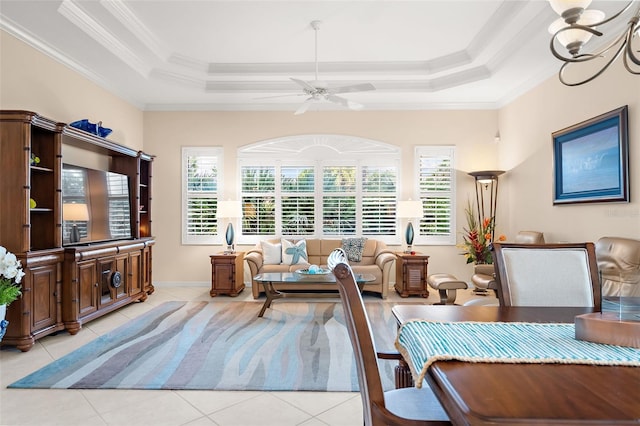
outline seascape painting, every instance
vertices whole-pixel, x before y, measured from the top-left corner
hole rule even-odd
[[[554,204],[620,201],[628,201],[629,188],[628,181],[628,150],[627,105],[615,110],[562,130],[552,133],[554,149]]]

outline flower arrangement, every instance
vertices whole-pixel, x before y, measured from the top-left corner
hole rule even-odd
[[[465,211],[467,222],[467,228],[464,228],[463,243],[457,246],[463,250],[463,253],[460,253],[466,257],[466,263],[487,264],[492,264],[493,260],[491,250],[492,237],[495,229],[495,217],[484,218],[481,224],[476,219],[476,214],[469,200]],[[498,241],[504,241],[506,238],[503,234],[498,237]]]
[[[5,247],[0,246],[0,305],[8,305],[17,299],[21,294],[20,282],[25,274],[22,269],[21,264],[14,254],[7,251]]]

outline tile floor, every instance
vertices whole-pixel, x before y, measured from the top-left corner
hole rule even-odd
[[[0,353],[0,426],[29,425],[151,425],[160,426],[164,425],[275,426],[351,426],[363,424],[360,393],[340,392],[266,392],[99,390],[38,390],[6,389],[7,385],[61,357],[94,339],[162,303],[171,300],[211,300],[207,287],[156,287],[156,291],[143,303],[135,303],[86,324],[75,337],[63,332],[39,339],[30,351],[22,353],[12,348],[1,348]],[[250,289],[245,289],[239,297],[217,296],[229,301],[254,301]],[[426,299],[401,299],[394,291],[390,291],[389,301],[422,302]],[[462,302],[474,297],[470,291],[460,293],[457,301]],[[438,302],[437,295],[432,291],[427,302]],[[263,299],[256,301],[256,314]],[[374,300],[381,300],[374,296],[365,296]],[[287,301],[277,301],[273,303],[287,303]]]

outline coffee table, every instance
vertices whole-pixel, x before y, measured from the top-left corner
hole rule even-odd
[[[284,298],[315,298],[338,297],[338,290],[336,286],[336,280],[333,273],[323,274],[303,274],[295,272],[284,273],[280,272],[267,273],[259,274],[254,277],[254,281],[262,283],[265,291],[266,299],[257,317],[262,317],[267,308],[269,308],[274,300]],[[373,274],[354,274],[359,288],[361,292],[366,282],[370,282],[376,280]],[[300,283],[308,284],[308,288],[304,290],[300,290]],[[295,289],[291,288],[287,288],[287,284],[295,284]]]

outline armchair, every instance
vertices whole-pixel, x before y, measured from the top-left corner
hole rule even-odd
[[[474,267],[474,274],[471,279],[472,282],[475,288],[475,293],[486,293],[488,289],[497,292],[497,286],[495,280],[495,270],[493,264],[479,264]],[[520,231],[516,236],[514,242],[520,244],[545,244],[544,233],[535,231]]]
[[[602,237],[595,243],[596,256],[599,272],[600,270],[602,281],[602,296],[633,296],[640,297],[640,240],[616,237]]]

